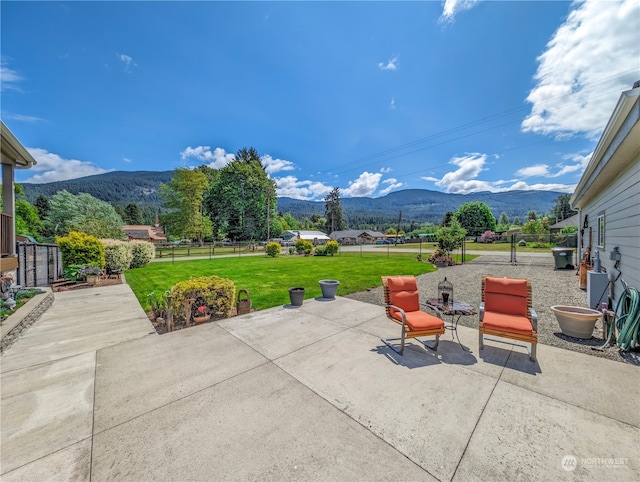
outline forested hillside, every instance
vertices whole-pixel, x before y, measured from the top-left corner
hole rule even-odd
[[[473,201],[480,201],[488,205],[496,218],[504,211],[511,218],[518,216],[522,220],[526,220],[527,213],[532,210],[540,214],[548,213],[552,208],[555,200],[562,193],[546,191],[515,191],[500,193],[448,194],[435,191],[413,189],[394,192],[379,198],[342,198],[341,202],[349,227],[355,228],[367,225],[376,226],[397,222],[400,211],[404,222],[440,222],[447,211],[455,211],[460,205]],[[168,183],[173,175],[173,171],[117,171],[108,173],[70,180],[42,184],[24,183],[25,196],[32,205],[40,194],[49,198],[62,189],[74,194],[86,193],[114,205],[126,206],[131,203],[137,204],[146,212],[161,212],[162,201],[158,195],[159,183]],[[312,202],[283,197],[278,199],[277,210],[284,214],[289,213],[296,219],[310,218],[313,214],[324,216],[325,205],[323,201]]]

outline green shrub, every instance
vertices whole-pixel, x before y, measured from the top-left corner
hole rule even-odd
[[[314,255],[317,256],[326,256],[327,254],[327,250],[326,246],[322,245],[318,246],[315,249]]]
[[[129,242],[131,248],[132,256],[132,260],[129,268],[137,268],[145,266],[155,257],[155,247],[152,243],[145,241],[134,240]]]
[[[339,243],[335,240],[331,240],[326,243],[326,254],[332,256],[333,256],[338,253],[339,249]]]
[[[204,310],[198,310],[198,314],[221,314],[225,317],[229,316],[234,303],[236,290],[233,280],[216,276],[193,278],[178,283],[171,288],[171,307],[173,311],[174,323],[189,325],[196,309],[205,306]]]
[[[298,252],[304,252],[305,255],[310,255],[313,250],[313,244],[310,240],[298,239],[295,243],[295,247]]]
[[[271,257],[275,257],[279,255],[282,249],[281,245],[277,242],[269,242],[266,246],[266,252],[267,256]]]
[[[132,262],[133,256],[131,246],[129,242],[109,239],[103,239],[102,242],[104,247],[105,265],[105,269],[109,272],[118,271],[123,272],[128,269]]]
[[[72,231],[67,236],[55,238],[61,252],[63,266],[80,265],[90,265],[97,266],[101,268],[105,267],[105,255],[103,245],[98,238],[84,233]]]

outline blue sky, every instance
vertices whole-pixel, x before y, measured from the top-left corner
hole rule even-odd
[[[222,168],[241,147],[256,147],[270,176],[277,181],[278,195],[311,200],[321,199],[334,187],[339,187],[343,197],[379,196],[402,189],[427,189],[455,193],[533,189],[572,192],[621,94],[640,78],[640,0],[567,2],[535,1],[307,2],[15,2],[1,1],[1,113],[4,122],[39,162],[35,168],[15,174],[17,182],[50,182],[112,171],[165,170],[203,164]]]

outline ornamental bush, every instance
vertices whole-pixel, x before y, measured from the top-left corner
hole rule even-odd
[[[133,257],[132,248],[129,242],[110,239],[103,239],[102,243],[104,247],[105,263],[105,268],[107,272],[123,272],[129,268],[132,262]]]
[[[325,245],[320,245],[316,247],[314,253],[315,256],[326,256],[327,254],[327,249]]]
[[[56,237],[56,242],[58,245],[62,255],[63,266],[78,265],[89,265],[96,266],[101,268],[105,266],[105,254],[103,245],[98,238],[84,233],[72,231],[67,236],[61,237]]]
[[[151,242],[136,240],[129,242],[131,248],[132,256],[132,260],[129,268],[136,268],[146,266],[155,256],[155,246]]]
[[[298,239],[295,243],[295,247],[298,252],[303,251],[305,255],[310,255],[313,250],[313,244],[310,240]]]
[[[265,253],[266,251],[267,256],[271,257],[275,257],[279,255],[280,254],[282,249],[281,245],[277,242],[269,242],[266,246]]]
[[[327,255],[333,256],[338,253],[339,249],[339,243],[335,240],[331,240],[326,243],[326,251]]]
[[[171,288],[171,306],[173,313],[174,322],[180,324],[191,324],[192,308],[195,306],[200,307],[204,306],[203,313],[215,315],[220,314],[227,318],[230,315],[234,302],[236,291],[235,285],[233,281],[229,279],[215,276],[192,278],[188,280],[179,282]]]

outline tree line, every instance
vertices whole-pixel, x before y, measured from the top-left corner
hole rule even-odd
[[[253,148],[242,148],[235,155],[233,160],[221,169],[215,169],[202,165],[194,169],[180,168],[174,170],[169,181],[160,185],[158,195],[162,202],[162,211],[143,203],[111,204],[86,193],[72,194],[63,189],[48,197],[40,193],[33,205],[26,200],[21,185],[16,184],[16,233],[33,237],[39,241],[54,241],[56,236],[65,236],[71,231],[80,231],[101,238],[119,238],[123,236],[122,225],[153,225],[157,217],[170,238],[198,241],[229,239],[235,241],[260,240],[277,237],[286,230],[316,230],[326,232],[348,229],[370,229],[385,232],[400,232],[413,235],[434,232],[441,226],[448,227],[455,218],[468,235],[478,236],[487,231],[505,231],[514,225],[524,225],[522,229],[536,230],[545,229],[554,219],[564,219],[572,214],[568,194],[559,195],[551,212],[541,217],[531,210],[523,222],[516,216],[511,218],[503,211],[497,221],[486,204],[478,201],[463,204],[455,211],[448,211],[441,222],[421,222],[409,219],[397,223],[383,215],[344,215],[339,187],[334,187],[324,199],[324,213],[296,218],[290,213],[277,210],[276,184],[268,175],[257,151]]]

